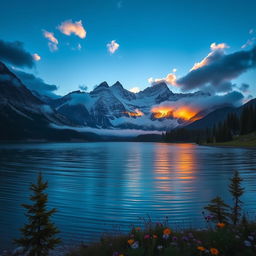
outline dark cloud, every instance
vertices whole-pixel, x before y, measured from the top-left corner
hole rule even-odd
[[[24,66],[31,68],[34,66],[34,60],[32,54],[31,54],[24,49],[23,44],[23,43],[18,41],[12,42],[8,42],[0,39],[0,60],[4,61],[16,66],[21,67],[26,67]]]
[[[206,58],[206,64],[196,69],[191,70],[187,75],[177,80],[176,82],[184,91],[203,87],[209,85],[217,87],[219,86],[225,88],[226,85],[231,86],[226,83],[233,79],[237,77],[248,70],[256,67],[256,46],[252,50],[248,51],[242,51],[236,52],[232,54],[227,55],[223,53],[222,55],[218,54],[217,56],[208,55]]]
[[[44,96],[55,97],[56,97],[55,93],[54,93],[58,88],[56,85],[48,84],[44,82],[41,78],[37,77],[32,74],[28,73],[18,70],[12,69],[12,70],[16,75],[23,83],[26,87],[32,91],[34,91]]]
[[[240,91],[245,93],[249,91],[249,89],[250,85],[245,83],[242,83],[244,84],[240,84],[242,85],[238,88]]]

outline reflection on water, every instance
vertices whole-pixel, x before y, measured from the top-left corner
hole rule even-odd
[[[11,247],[11,239],[18,236],[18,230],[25,220],[20,204],[26,202],[29,195],[28,187],[36,178],[37,173],[41,171],[49,183],[49,206],[58,208],[58,212],[53,219],[61,231],[61,235],[65,243],[77,243],[82,240],[97,239],[102,233],[120,229],[127,232],[131,224],[140,224],[139,217],[143,217],[149,214],[154,221],[162,221],[167,215],[172,225],[184,226],[191,225],[202,226],[201,210],[216,194],[224,197],[226,201],[230,202],[230,197],[227,191],[227,185],[233,170],[239,170],[244,180],[246,191],[244,198],[246,210],[253,215],[256,208],[256,151],[247,149],[218,148],[202,147],[190,144],[134,143],[51,143],[47,144],[18,144],[0,145],[0,228],[1,232],[0,247]]]

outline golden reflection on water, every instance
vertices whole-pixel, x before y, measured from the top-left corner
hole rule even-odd
[[[190,144],[175,144],[175,147],[170,148],[170,145],[166,144],[162,144],[158,143],[160,144],[156,144],[155,150],[154,169],[156,185],[158,189],[166,192],[170,192],[176,190],[178,186],[184,183],[188,183],[192,182],[195,178],[196,164],[196,157],[194,148],[197,146]],[[173,151],[170,150],[173,149]]]

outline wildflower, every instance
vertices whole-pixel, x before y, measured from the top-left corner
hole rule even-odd
[[[129,245],[132,245],[134,243],[134,239],[130,239],[127,241]]]
[[[142,229],[140,227],[136,227],[135,229],[136,231],[140,231]]]
[[[159,238],[158,237],[158,236],[154,234],[153,237],[155,239]]]
[[[132,249],[136,249],[139,248],[139,242],[137,241],[135,241],[131,246]]]
[[[124,254],[119,254],[119,256],[124,256]]]
[[[215,225],[219,228],[221,228],[225,227],[225,223],[221,222],[220,222]]]
[[[203,252],[204,250],[205,252],[205,248],[202,246],[198,246],[197,248],[198,250]]]
[[[244,244],[245,246],[250,247],[252,245],[250,241],[246,240],[245,239]]]
[[[177,241],[179,239],[175,236],[173,236],[172,239],[173,241]]]
[[[167,228],[163,230],[163,234],[166,235],[170,235],[171,234],[171,230],[168,228]]]
[[[148,235],[147,233],[144,237],[144,239],[149,239],[150,237],[149,233]]]
[[[210,251],[212,255],[218,255],[219,253],[218,249],[214,248],[210,248]]]

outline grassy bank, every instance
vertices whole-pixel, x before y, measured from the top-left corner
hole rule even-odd
[[[139,227],[133,228],[129,235],[122,235],[114,237],[103,237],[100,242],[88,246],[82,245],[66,255],[71,256],[165,256],[169,255],[174,256],[201,256],[205,255],[234,256],[251,256],[256,255],[256,223],[244,223],[237,226],[220,223],[203,230],[198,230],[174,231],[165,224],[159,224],[150,224],[143,230]]]
[[[204,145],[215,146],[219,146],[242,147],[254,147],[256,148],[256,132],[245,135],[242,135],[235,138],[231,141],[226,142],[212,143],[202,144]]]

